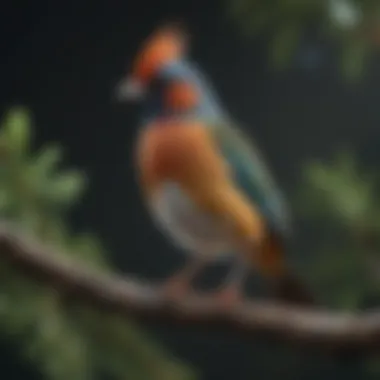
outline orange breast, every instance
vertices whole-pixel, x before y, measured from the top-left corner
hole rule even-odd
[[[146,192],[150,193],[164,181],[172,180],[190,186],[196,182],[199,186],[201,182],[205,185],[210,182],[221,181],[227,181],[227,173],[225,163],[217,154],[217,150],[209,136],[207,130],[200,124],[194,124],[194,122],[178,121],[174,121],[163,125],[156,123],[144,129],[139,137],[137,147],[136,157],[138,170],[142,186]]]
[[[166,182],[173,182],[179,185],[181,189],[201,210],[227,223],[233,236],[239,239],[262,239],[263,225],[260,214],[256,208],[234,184],[231,178],[229,169],[219,152],[207,130],[201,123],[197,124],[193,122],[172,122],[164,125],[154,124],[144,130],[139,138],[137,146],[137,164],[140,181],[143,190],[148,199],[155,195],[161,186]]]

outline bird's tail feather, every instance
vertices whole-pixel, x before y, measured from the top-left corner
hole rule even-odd
[[[273,281],[274,289],[274,295],[277,300],[286,303],[302,306],[309,306],[316,305],[316,301],[312,294],[298,277],[294,275],[287,265],[286,260],[283,243],[273,234],[268,237],[262,246],[259,260],[259,264],[264,274]]]

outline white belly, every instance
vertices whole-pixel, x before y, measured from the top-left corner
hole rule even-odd
[[[226,229],[222,223],[199,209],[175,183],[166,183],[160,190],[151,204],[152,215],[159,227],[178,247],[191,253],[217,257],[224,256],[231,251],[231,247]]]

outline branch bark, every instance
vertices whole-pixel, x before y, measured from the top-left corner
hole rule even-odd
[[[0,258],[11,263],[19,270],[23,270],[27,276],[46,283],[64,294],[108,311],[116,312],[129,317],[135,316],[141,319],[172,324],[183,324],[207,327],[208,330],[220,328],[229,331],[239,331],[245,334],[263,334],[268,337],[305,344],[310,346],[343,351],[352,350],[357,353],[380,350],[380,310],[376,310],[355,314],[322,310],[303,310],[284,305],[262,302],[247,301],[243,304],[230,309],[224,308],[210,296],[194,295],[173,304],[159,292],[159,287],[127,277],[107,274],[87,269],[84,265],[65,256],[6,225],[0,225]]]

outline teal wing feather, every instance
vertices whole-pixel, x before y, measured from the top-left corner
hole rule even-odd
[[[283,196],[266,165],[261,153],[253,141],[239,128],[233,124],[225,123],[214,123],[210,129],[212,135],[220,149],[222,154],[232,168],[235,181],[239,187],[255,204],[263,215],[272,231],[285,238],[291,233],[291,219],[288,206]]]

